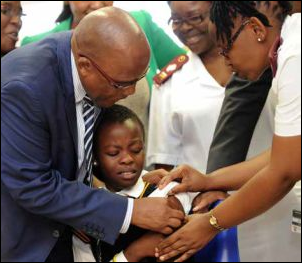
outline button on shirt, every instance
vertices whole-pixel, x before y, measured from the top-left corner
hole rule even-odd
[[[84,144],[85,126],[83,116],[83,110],[84,98],[86,93],[81,83],[78,73],[73,54],[71,51],[72,73],[74,88],[75,97],[76,111],[77,124],[78,142],[78,162],[77,177],[78,181],[83,182],[86,172],[86,168],[84,159],[85,151]],[[122,227],[119,233],[126,233],[128,230],[131,222],[134,200],[129,198],[128,201],[128,206],[126,216]],[[101,111],[99,108],[95,107],[95,120],[96,120]]]

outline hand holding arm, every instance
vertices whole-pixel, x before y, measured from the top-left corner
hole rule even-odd
[[[209,206],[213,204],[215,202],[219,200],[223,200],[230,196],[226,192],[218,191],[208,191],[210,192],[206,192],[202,193],[195,198],[192,204],[194,214],[195,213],[207,213],[209,209]]]
[[[157,247],[155,256],[158,257],[161,261],[165,261],[176,256],[181,255],[180,257],[175,260],[175,262],[180,262],[184,261],[193,255],[215,237],[218,232],[218,230],[211,226],[209,222],[209,214],[198,214],[196,215],[192,215],[188,217],[188,223],[178,230],[173,234],[160,243]]]
[[[172,234],[173,230],[181,226],[181,225],[184,220],[184,213],[173,208],[171,208],[169,200],[166,198],[143,198],[134,200],[134,205],[131,223],[132,224],[142,228],[147,229],[165,234]]]
[[[138,262],[147,257],[154,257],[155,253],[155,248],[164,238],[165,237],[161,234],[153,232],[148,232],[148,233],[144,235],[140,238],[129,245],[127,249],[124,250],[124,254],[128,262]]]

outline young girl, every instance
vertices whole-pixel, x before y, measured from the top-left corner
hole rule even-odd
[[[135,199],[148,197],[166,197],[170,189],[174,187],[177,183],[171,183],[164,191],[156,190],[156,187],[143,181],[142,176],[147,172],[143,170],[145,156],[144,149],[144,130],[143,125],[137,116],[132,111],[125,107],[118,105],[106,109],[96,122],[94,141],[94,175],[105,184],[104,189],[121,195],[130,197]],[[100,240],[93,241],[82,233],[76,231],[73,241],[74,261],[109,261],[112,259],[117,262],[138,261],[148,257],[154,257],[154,250],[164,237],[160,234],[151,232],[132,226],[131,226],[128,232],[120,236],[112,246]],[[183,210],[186,214],[190,211],[193,198],[196,194],[184,194],[168,197],[171,206],[177,209]]]

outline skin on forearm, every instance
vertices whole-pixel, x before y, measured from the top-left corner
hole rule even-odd
[[[215,171],[209,174],[209,179],[206,186],[207,190],[215,190],[230,191],[237,190],[243,186],[246,183],[256,174],[261,170],[267,166],[270,162],[271,150],[269,150],[252,159],[244,162],[223,168]]]
[[[224,202],[214,209],[214,214],[222,227],[227,228],[237,225],[263,213],[283,198],[292,188],[294,184],[282,176],[279,176],[275,170],[271,170],[270,167],[266,167],[261,171],[244,186],[238,191],[227,199]]]
[[[291,137],[282,137],[274,136],[274,138],[270,164],[258,173],[243,187],[236,193],[224,201],[224,202],[214,209],[214,214],[218,219],[220,225],[225,228],[240,224],[264,212],[270,208],[283,198],[292,188],[297,181],[301,178],[301,136]]]

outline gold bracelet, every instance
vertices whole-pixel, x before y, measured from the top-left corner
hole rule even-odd
[[[222,227],[218,224],[218,222],[217,218],[213,215],[213,211],[212,209],[209,213],[210,218],[209,221],[210,225],[220,231],[222,231],[226,229]]]

